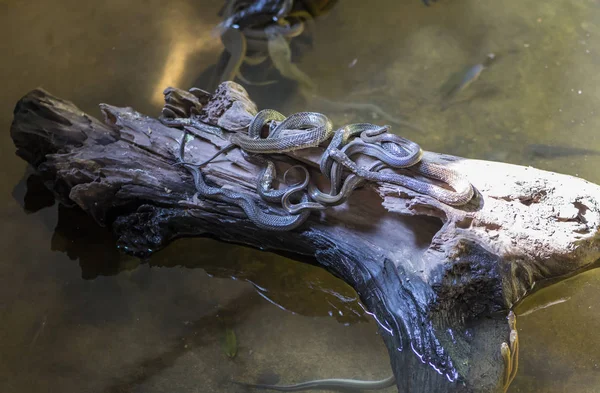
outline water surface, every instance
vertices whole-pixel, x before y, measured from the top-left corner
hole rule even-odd
[[[78,213],[54,205],[34,212],[24,212],[23,201],[28,169],[16,156],[8,132],[15,102],[30,89],[41,86],[98,117],[100,102],[132,107],[150,115],[157,115],[162,105],[162,91],[168,84],[189,89],[217,59],[222,47],[209,33],[219,21],[217,14],[221,2],[181,0],[169,1],[145,0],[88,2],[61,0],[55,2],[0,0],[4,84],[0,97],[1,155],[0,206],[3,256],[0,273],[0,392],[236,392],[229,379],[252,380],[263,378],[284,382],[327,377],[383,378],[390,372],[388,356],[374,323],[365,316],[352,290],[320,269],[282,257],[204,239],[182,239],[144,263],[116,252],[109,234]],[[584,155],[538,158],[527,155],[527,144],[547,144],[600,150],[598,109],[600,102],[600,4],[596,1],[551,0],[545,2],[448,0],[426,8],[417,0],[383,0],[376,2],[345,0],[316,22],[313,48],[304,50],[297,64],[317,83],[320,94],[334,100],[373,102],[396,116],[404,116],[424,128],[424,132],[396,129],[426,149],[473,158],[505,161],[578,176],[600,184],[600,156]],[[539,292],[518,308],[522,366],[510,392],[600,392],[600,340],[594,335],[600,325],[600,270],[593,270]],[[289,113],[306,109],[319,110],[298,98],[291,82],[251,91],[260,107],[268,106]],[[452,75],[483,61],[488,52],[497,54],[497,60],[445,107],[440,90]],[[239,347],[234,360],[226,356],[220,343],[227,328],[235,330]],[[336,123],[370,120],[355,114],[331,114]],[[46,204],[43,196],[28,205]],[[266,290],[259,292],[247,279]]]

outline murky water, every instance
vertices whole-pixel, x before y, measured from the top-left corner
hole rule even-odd
[[[88,2],[61,0],[52,2],[0,0],[0,21],[3,86],[0,96],[1,156],[1,218],[3,259],[0,268],[0,392],[236,392],[230,380],[294,381],[331,376],[377,378],[389,375],[388,355],[372,321],[365,317],[351,289],[318,268],[265,253],[203,239],[185,239],[177,242],[145,263],[116,253],[109,233],[78,213],[54,206],[27,214],[23,206],[27,165],[16,157],[8,132],[15,102],[30,89],[40,86],[98,116],[98,102],[132,107],[156,116],[162,104],[162,88],[171,85],[189,89],[218,58],[222,46],[210,34],[222,2],[181,0],[169,1],[145,0]],[[468,157],[503,161],[576,175],[600,184],[600,155],[582,154],[538,158],[527,147],[536,144],[600,150],[600,72],[600,2],[588,0],[554,0],[545,2],[448,0],[426,8],[417,0],[384,0],[373,2],[346,0],[315,22],[313,48],[304,47],[298,65],[317,83],[320,94],[330,99],[374,103],[396,116],[405,116],[426,131],[400,130],[427,149]],[[600,392],[600,341],[595,334],[600,323],[600,270],[593,270],[538,292],[518,308],[521,345],[519,373],[510,392]],[[290,82],[250,90],[260,107],[269,106],[287,112],[320,108],[299,100]],[[473,83],[446,104],[439,91],[453,74],[482,62],[489,52],[497,57]],[[221,346],[226,329],[234,329],[239,346],[235,359],[228,358]],[[356,115],[331,114],[336,123],[360,120]],[[27,206],[44,205],[43,197],[27,200]]]

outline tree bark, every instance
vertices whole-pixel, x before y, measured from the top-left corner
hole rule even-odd
[[[392,184],[370,184],[354,192],[347,203],[312,215],[304,225],[288,233],[257,229],[238,207],[210,200],[194,200],[195,187],[187,170],[173,165],[184,132],[131,109],[101,104],[104,124],[81,111],[75,105],[36,88],[17,102],[11,132],[19,156],[30,163],[62,204],[79,206],[99,224],[111,227],[121,250],[144,257],[162,248],[178,237],[211,235],[223,240],[263,249],[313,257],[315,262],[351,285],[378,322],[386,344],[400,392],[500,392],[505,388],[501,343],[509,341],[508,309],[541,283],[580,271],[599,259],[600,187],[578,178],[515,165],[466,159],[426,151],[426,158],[464,173],[477,190],[474,200],[460,208],[447,206],[429,197]],[[165,91],[168,115],[177,112],[230,131],[247,126],[257,108],[239,85],[224,82],[213,95],[197,90],[187,92],[171,88]],[[256,178],[262,168],[245,160],[235,149],[203,168],[207,180],[217,185],[255,193]],[[187,142],[185,153],[187,161],[201,162],[229,143],[224,137],[187,127],[195,136]],[[313,148],[276,158],[279,173],[294,162],[304,162],[317,180],[318,159],[323,148]]]

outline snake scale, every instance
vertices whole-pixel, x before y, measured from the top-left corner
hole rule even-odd
[[[192,164],[185,161],[183,156],[186,137],[185,133],[179,149],[179,162],[193,175],[198,197],[230,203],[240,207],[248,218],[259,228],[277,231],[290,231],[304,223],[312,210],[321,210],[344,202],[355,188],[366,182],[385,182],[398,185],[429,196],[451,206],[461,206],[469,202],[474,194],[473,187],[465,177],[453,170],[423,159],[423,153],[419,145],[409,140],[389,132],[390,127],[366,123],[349,124],[334,131],[332,123],[325,115],[314,112],[299,112],[287,117],[274,110],[266,109],[257,113],[249,124],[247,133],[237,132],[230,136],[230,144],[205,162],[198,164]],[[257,180],[257,192],[263,202],[251,194],[209,185],[204,179],[200,167],[235,147],[240,148],[247,160],[257,162],[264,166]],[[305,166],[297,165],[289,169],[284,175],[284,184],[291,169],[299,170],[305,179],[281,189],[273,189],[272,184],[277,175],[274,163],[269,159],[269,155],[285,153],[322,145],[326,140],[330,141],[319,162],[320,173],[330,180],[330,192],[321,191],[311,180],[309,171]],[[160,121],[169,126],[190,125],[188,119],[162,117]],[[368,157],[375,161],[366,166],[359,165],[353,158],[357,156]],[[280,208],[267,211],[261,206],[265,202],[278,204]],[[269,126],[267,136],[262,138],[261,133],[265,126]],[[403,169],[404,173],[390,172],[383,169]],[[351,173],[343,180],[344,171]],[[448,185],[449,189],[433,182]],[[428,178],[435,182],[427,181],[420,178]]]

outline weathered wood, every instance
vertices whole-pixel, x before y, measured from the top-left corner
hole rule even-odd
[[[11,133],[19,155],[31,164],[62,203],[79,206],[102,225],[110,225],[121,248],[135,255],[149,255],[178,237],[209,234],[224,240],[268,250],[282,251],[315,257],[316,262],[351,285],[380,324],[400,392],[501,392],[504,366],[500,352],[501,342],[508,342],[507,310],[540,283],[581,270],[600,258],[599,238],[600,218],[600,187],[577,178],[520,166],[426,153],[427,158],[465,173],[478,192],[476,198],[463,208],[452,208],[431,198],[394,185],[374,183],[356,191],[346,204],[312,215],[307,223],[292,232],[275,233],[255,228],[239,208],[210,200],[193,202],[193,181],[184,169],[173,166],[183,133],[133,110],[101,104],[105,124],[83,113],[72,104],[37,88],[18,101]],[[197,90],[190,93],[168,88],[165,97],[172,111],[232,130],[246,127],[257,108],[237,84],[225,83],[213,95]],[[245,160],[235,149],[203,168],[208,180],[218,185],[253,192],[260,167]],[[197,135],[186,144],[186,160],[200,163],[227,144],[226,138],[189,129]],[[292,158],[313,166],[315,178],[320,147],[278,159],[280,174]]]

